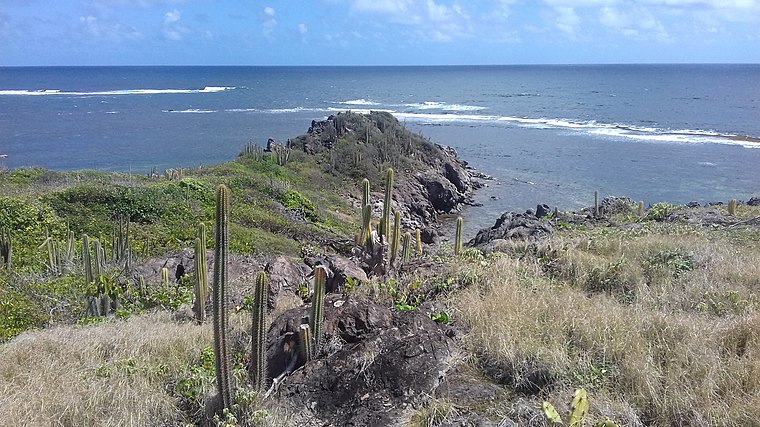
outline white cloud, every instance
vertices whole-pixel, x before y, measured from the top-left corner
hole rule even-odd
[[[664,26],[648,9],[639,7],[626,9],[622,9],[611,7],[606,7],[601,9],[599,16],[599,22],[611,30],[616,31],[628,38],[639,40],[645,40],[654,39],[662,41],[669,39],[669,35]]]
[[[177,41],[182,40],[185,34],[189,32],[188,28],[181,24],[181,14],[179,10],[175,9],[165,13],[164,17],[163,34],[167,39]]]
[[[261,16],[260,20],[262,25],[262,32],[266,37],[270,37],[277,25],[277,20],[275,19],[276,11],[271,7],[268,6],[263,8],[261,12]]]
[[[567,6],[557,6],[553,8],[556,15],[555,22],[555,26],[561,31],[571,36],[576,36],[576,30],[579,26],[581,22],[580,18],[576,13],[573,7]]]
[[[446,4],[432,0],[417,1],[411,0],[351,0],[351,9],[357,13],[383,15],[389,22],[409,27],[412,33],[424,39],[444,42],[472,36],[472,20],[467,10],[456,1]]]
[[[301,35],[305,35],[308,31],[308,29],[307,25],[303,23],[299,23],[298,26],[298,30]]]
[[[172,10],[174,11],[166,12],[165,15],[164,24],[166,25],[171,24],[177,22],[181,19],[181,15],[179,11],[176,9]]]

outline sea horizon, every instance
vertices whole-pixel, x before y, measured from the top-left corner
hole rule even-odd
[[[647,201],[701,202],[748,198],[760,192],[755,170],[760,161],[760,64],[523,64],[519,65],[283,66],[44,66],[0,67],[0,150],[2,167],[38,166],[62,170],[87,169],[146,172],[153,168],[194,167],[233,159],[249,141],[264,145],[269,137],[281,142],[306,132],[312,120],[320,120],[341,111],[367,112],[377,110],[392,113],[402,124],[440,144],[454,147],[465,161],[496,179],[479,192],[478,201],[491,213],[532,208],[540,202],[570,210],[586,205],[595,188],[603,195],[626,195]]]

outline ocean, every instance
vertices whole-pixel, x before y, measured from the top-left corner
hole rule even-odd
[[[594,189],[604,195],[626,195],[649,204],[665,200],[674,203],[743,200],[760,193],[760,65],[561,65],[547,66],[364,67],[0,67],[0,156],[0,167],[40,166],[64,170],[91,168],[145,173],[152,168],[190,167],[230,160],[250,141],[264,145],[269,137],[281,141],[306,132],[311,122],[339,111],[389,110],[411,130],[442,144],[453,146],[471,165],[495,178],[476,197],[483,206],[466,210],[470,231],[490,224],[503,210],[525,210],[541,202],[567,210],[592,205]]]

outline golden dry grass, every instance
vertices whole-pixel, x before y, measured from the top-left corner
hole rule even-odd
[[[685,228],[667,233],[657,230],[601,232],[556,236],[537,246],[515,245],[515,255],[492,258],[485,268],[477,262],[462,266],[457,274],[478,276],[478,283],[452,298],[456,317],[470,328],[463,340],[471,351],[514,368],[519,377],[522,368],[537,363],[547,366],[558,381],[548,397],[557,404],[568,403],[574,387],[587,387],[592,399],[592,412],[614,418],[623,425],[676,426],[744,426],[760,424],[760,321],[757,293],[760,288],[760,252],[755,245],[738,246],[730,235]]]
[[[211,327],[171,321],[168,314],[155,314],[146,316],[133,317],[125,321],[113,321],[91,326],[67,326],[38,331],[28,331],[0,348],[0,425],[69,426],[147,426],[176,425],[185,418],[177,407],[177,401],[166,389],[168,384],[196,359],[202,348],[211,341]]]

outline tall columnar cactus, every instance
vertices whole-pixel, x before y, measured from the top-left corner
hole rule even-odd
[[[367,205],[363,206],[362,213],[362,227],[359,242],[360,246],[366,247],[370,244],[372,240],[371,217],[371,207],[368,203]]]
[[[361,203],[362,208],[367,205],[371,204],[370,195],[370,183],[368,179],[366,178],[365,177],[362,181],[362,205]]]
[[[314,354],[313,349],[313,339],[310,327],[308,323],[302,323],[299,328],[298,335],[299,333],[299,349],[302,360],[306,362],[312,359]]]
[[[598,190],[595,190],[594,193],[594,217],[599,217],[600,213],[599,208],[599,195]]]
[[[195,272],[195,303],[194,307],[196,320],[199,324],[205,322],[205,307],[207,295],[208,283],[206,257],[206,229],[205,224],[200,223],[198,227],[198,236],[195,240],[194,268]]]
[[[161,275],[162,283],[165,288],[168,288],[170,284],[169,273],[169,271],[167,267],[163,267],[161,270]]]
[[[392,266],[398,254],[401,237],[400,220],[400,213],[397,209],[394,213],[394,221],[392,241],[390,263]]]
[[[731,199],[728,203],[728,213],[730,216],[734,216],[736,214],[736,210],[737,206],[738,203],[736,199]]]
[[[82,256],[85,274],[85,278],[87,285],[88,285],[94,282],[90,252],[89,242],[87,234],[82,234]]]
[[[644,202],[645,201],[641,200],[638,205],[638,211],[637,213],[640,218],[643,218],[644,216]]]
[[[230,190],[223,184],[217,188],[216,197],[215,246],[214,270],[212,303],[213,315],[215,365],[217,385],[223,408],[232,408],[232,387],[230,373],[230,362],[228,354],[227,337],[226,290],[228,281],[227,270],[227,259],[229,239],[228,231]]]
[[[423,247],[421,237],[421,231],[418,227],[415,231],[415,236],[416,248],[418,255],[422,255],[423,253]]]
[[[455,239],[454,254],[459,255],[462,249],[462,235],[463,221],[462,217],[458,217],[456,223],[456,232]]]
[[[409,262],[411,255],[411,242],[412,238],[410,232],[406,232],[403,237],[402,262],[406,263]]]
[[[254,390],[261,391],[265,388],[266,378],[266,324],[267,298],[268,294],[266,273],[262,271],[257,274],[253,298],[252,323],[252,329],[251,360],[249,368],[249,374]]]
[[[5,228],[0,229],[0,262],[1,260],[0,266],[4,267],[9,275],[12,271],[12,241],[9,229]]]
[[[327,274],[326,267],[319,266],[314,269],[314,291],[312,299],[312,303],[310,319],[310,328],[312,332],[314,344],[313,347],[313,354],[317,354],[320,350],[322,339],[322,330],[324,311],[324,302]]]
[[[390,231],[390,224],[392,201],[393,179],[394,172],[392,168],[387,168],[386,184],[382,220],[380,229],[380,233],[385,243],[388,240]]]

